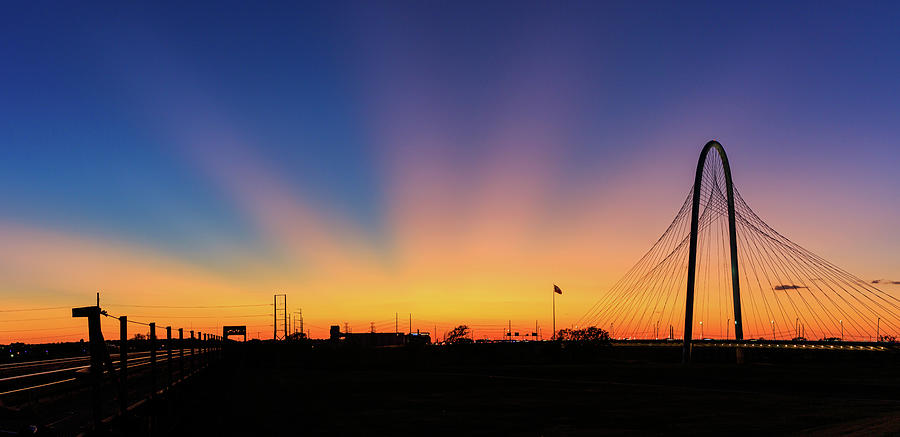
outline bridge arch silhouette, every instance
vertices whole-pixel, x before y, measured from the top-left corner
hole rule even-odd
[[[684,360],[690,362],[692,345],[698,339],[720,339],[746,342],[750,339],[803,342],[807,340],[871,342],[893,340],[900,332],[900,300],[892,293],[880,288],[885,281],[860,279],[790,240],[767,224],[749,207],[732,178],[731,167],[723,146],[718,141],[708,141],[701,151],[693,183],[674,219],[646,253],[573,324],[577,327],[598,326],[609,330],[612,337],[618,339],[656,339],[681,340]],[[676,338],[676,332],[684,332],[680,339]]]
[[[723,146],[717,140],[711,140],[702,149],[697,167],[692,196],[691,221],[685,316],[683,352],[683,361],[689,362],[691,358],[693,315],[697,254],[701,186],[707,155],[711,149],[716,149],[720,158],[725,180],[726,202],[729,233],[729,242],[731,266],[735,339],[739,341],[743,339],[738,260],[737,255],[737,241],[735,217],[734,189],[730,166]]]

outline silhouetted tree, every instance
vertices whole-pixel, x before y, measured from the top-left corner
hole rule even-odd
[[[145,340],[148,338],[144,335],[140,333],[136,333],[133,338],[133,340],[139,340],[137,341]]]
[[[466,342],[467,338],[466,337],[469,331],[469,327],[466,325],[459,325],[448,333],[446,337],[446,342],[451,344],[455,344],[463,342]]]
[[[562,329],[557,332],[557,339],[564,341],[586,341],[593,342],[608,341],[610,338],[609,333],[601,328],[594,326],[582,329]]]
[[[297,341],[301,340],[305,340],[307,338],[306,333],[295,332],[288,335],[287,339]]]

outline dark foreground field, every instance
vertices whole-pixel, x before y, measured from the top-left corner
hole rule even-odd
[[[182,420],[175,433],[182,435],[479,435],[570,436],[609,434],[900,434],[900,376],[895,359],[876,356],[811,355],[789,358],[756,356],[748,365],[708,362],[685,366],[677,363],[677,352],[602,351],[581,355],[495,349],[487,351],[390,350],[368,351],[305,350],[299,353],[269,344],[232,351],[232,359],[195,404],[196,411]],[[513,357],[498,361],[497,356]]]

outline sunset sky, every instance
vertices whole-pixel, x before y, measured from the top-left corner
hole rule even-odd
[[[474,326],[476,337],[499,336],[509,319],[517,331],[550,330],[552,284],[565,291],[557,300],[557,326],[573,324],[662,234],[689,192],[700,147],[712,138],[725,145],[740,194],[775,230],[863,279],[900,280],[900,6],[820,7],[818,2],[757,6],[723,3],[581,2],[339,2],[281,5],[234,1],[203,5],[115,2],[102,6],[24,2],[4,5],[0,18],[0,343],[86,339],[86,322],[70,318],[70,307],[91,305],[100,290],[102,306],[115,315],[211,332],[224,324],[247,324],[252,336],[271,337],[272,293],[286,292],[291,311],[301,308],[313,337],[326,337],[328,325],[349,323],[354,331],[393,330],[395,312],[404,331],[412,312],[414,329],[443,331],[461,322]],[[898,296],[900,286],[887,284],[882,289]]]

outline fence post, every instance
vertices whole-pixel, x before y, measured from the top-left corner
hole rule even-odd
[[[167,325],[166,329],[167,339],[167,360],[168,380],[167,391],[172,388],[173,382],[173,375],[172,352],[172,346],[171,327]]]
[[[155,397],[156,393],[156,323],[154,322],[149,323],[150,329],[150,365],[151,369],[150,373],[151,383],[151,398]]]
[[[119,356],[120,362],[120,392],[119,396],[120,400],[120,413],[123,418],[126,414],[128,405],[127,400],[127,354],[128,350],[127,339],[127,316],[119,316],[120,326],[120,352]]]
[[[190,358],[190,362],[189,369],[190,367],[190,372],[192,375],[195,369],[195,357],[194,353],[195,347],[195,339],[194,332],[192,329],[190,332],[190,351],[191,349]]]
[[[179,337],[178,341],[179,349],[179,365],[180,371],[179,376],[179,380],[184,380],[184,347],[183,328],[178,328]]]

